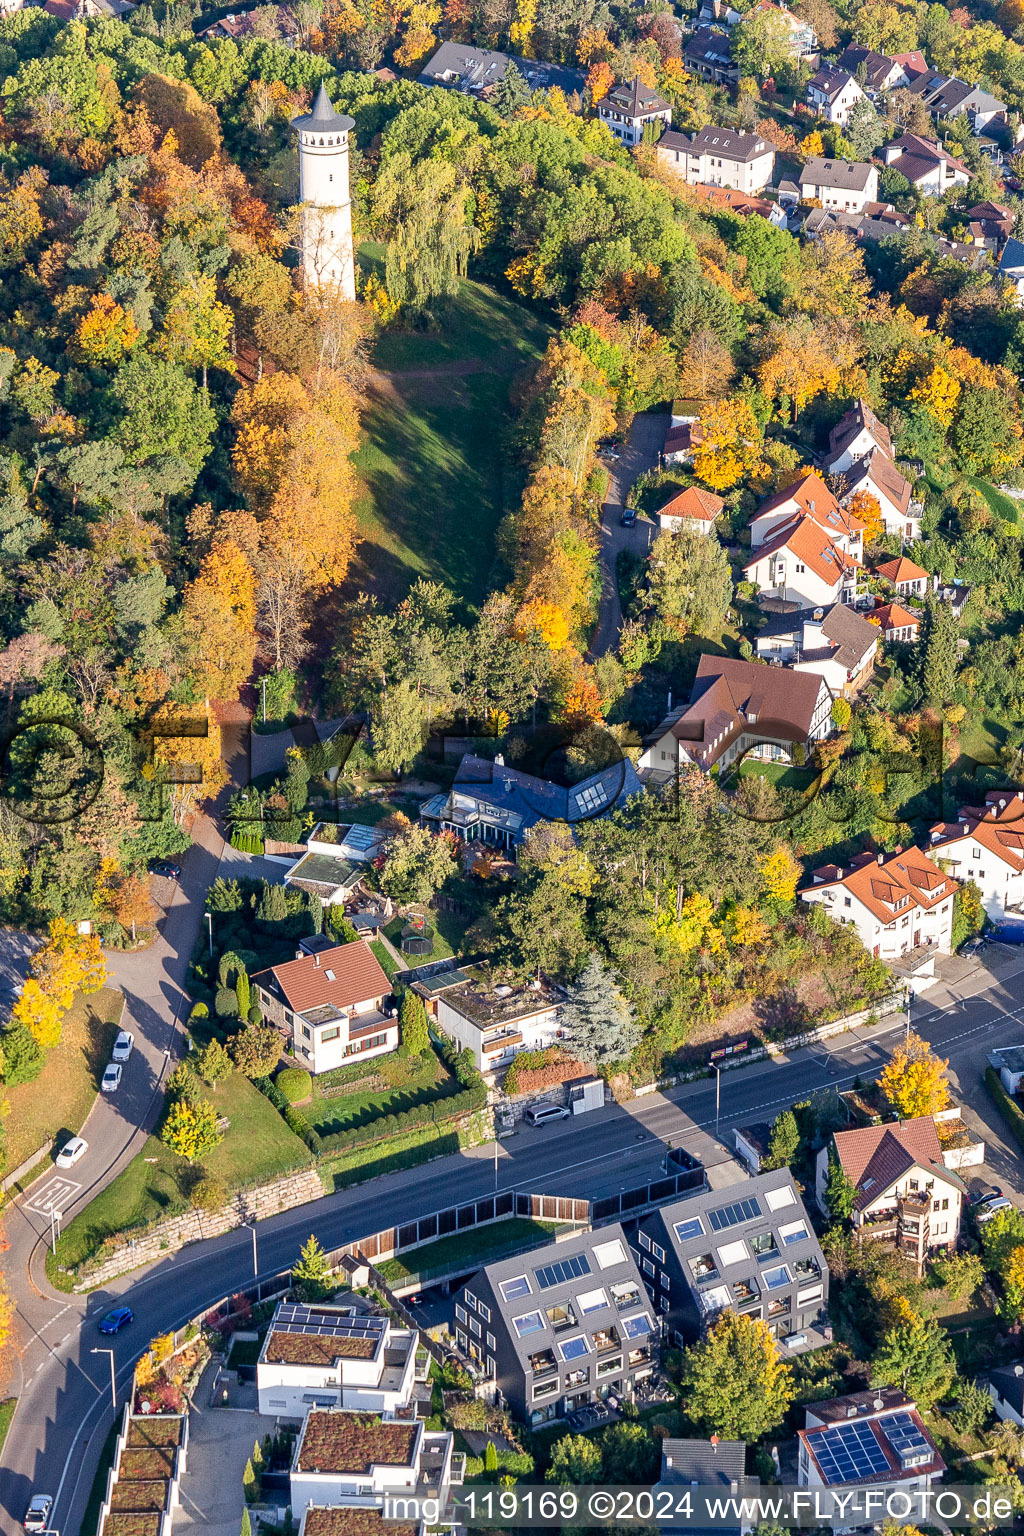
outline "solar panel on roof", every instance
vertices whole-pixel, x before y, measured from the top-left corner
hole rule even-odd
[[[586,1254],[579,1254],[540,1268],[535,1273],[538,1285],[542,1289],[546,1289],[593,1272]]]
[[[363,1339],[378,1339],[384,1334],[385,1319],[370,1315],[340,1314],[315,1310],[301,1304],[285,1303],[280,1308],[272,1326],[276,1331],[311,1336]]]
[[[756,1197],[751,1197],[730,1204],[709,1212],[707,1217],[713,1231],[721,1231],[761,1216],[762,1212]]]
[[[832,1485],[863,1480],[889,1471],[889,1464],[870,1422],[842,1424],[808,1432],[806,1437],[827,1484]]]

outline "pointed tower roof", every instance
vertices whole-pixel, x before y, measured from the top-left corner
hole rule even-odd
[[[355,125],[354,120],[347,116],[338,113],[333,106],[326,90],[325,84],[322,80],[311,112],[293,120],[291,125],[294,130],[313,130],[350,131]]]

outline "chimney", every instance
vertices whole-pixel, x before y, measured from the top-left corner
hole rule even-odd
[[[837,879],[841,880],[843,877],[843,867],[837,865]]]
[[[884,861],[884,853],[880,851],[877,855],[877,862],[880,867]]]
[[[495,753],[494,763],[496,767],[504,766],[504,758],[503,753]]]
[[[318,969],[320,965],[320,956],[319,952],[314,954],[314,964]]]
[[[667,712],[670,713],[672,708],[672,699],[673,697],[671,688],[669,689],[667,699]]]

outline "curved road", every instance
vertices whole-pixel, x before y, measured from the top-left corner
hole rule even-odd
[[[25,1379],[22,1398],[0,1465],[0,1529],[13,1536],[33,1489],[57,1492],[55,1530],[77,1534],[104,1438],[112,1420],[108,1359],[89,1352],[98,1343],[93,1321],[117,1297],[134,1307],[136,1322],[113,1340],[119,1400],[123,1401],[135,1359],[152,1336],[179,1324],[253,1278],[252,1243],[247,1230],[196,1245],[87,1297],[56,1296],[46,1284],[42,1262],[48,1224],[43,1216],[19,1207],[11,1223],[20,1270],[20,1315],[32,1332],[23,1356]],[[705,1080],[597,1112],[586,1122],[520,1133],[500,1148],[496,1187],[596,1195],[630,1187],[659,1168],[666,1143],[684,1143],[714,1162],[715,1085]],[[358,1187],[266,1221],[257,1227],[259,1272],[270,1275],[289,1264],[312,1229],[328,1248],[439,1206],[489,1192],[495,1187],[493,1146],[462,1153]],[[940,987],[915,1007],[914,1025],[953,1061],[953,1077],[991,1146],[988,1164],[1005,1186],[1021,1186],[1019,1157],[1003,1140],[1004,1129],[975,1090],[991,1047],[1024,1039],[1024,955],[994,951],[997,976],[978,967],[955,988]],[[722,1075],[720,1128],[768,1116],[819,1088],[842,1087],[879,1070],[904,1027],[891,1017],[872,1030],[852,1031],[824,1045]],[[164,1022],[188,954],[194,925],[176,898],[166,924],[189,943],[176,953],[166,934],[151,975],[133,994],[133,1008],[158,995]],[[193,915],[200,910],[197,873],[205,855],[199,848],[190,855],[183,894],[194,893]],[[148,1042],[141,1091],[152,1090],[159,1038]]]

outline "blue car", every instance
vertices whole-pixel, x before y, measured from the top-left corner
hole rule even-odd
[[[122,1327],[132,1322],[134,1317],[132,1309],[128,1307],[118,1307],[105,1314],[100,1320],[98,1326],[100,1333],[108,1335],[116,1334]]]

